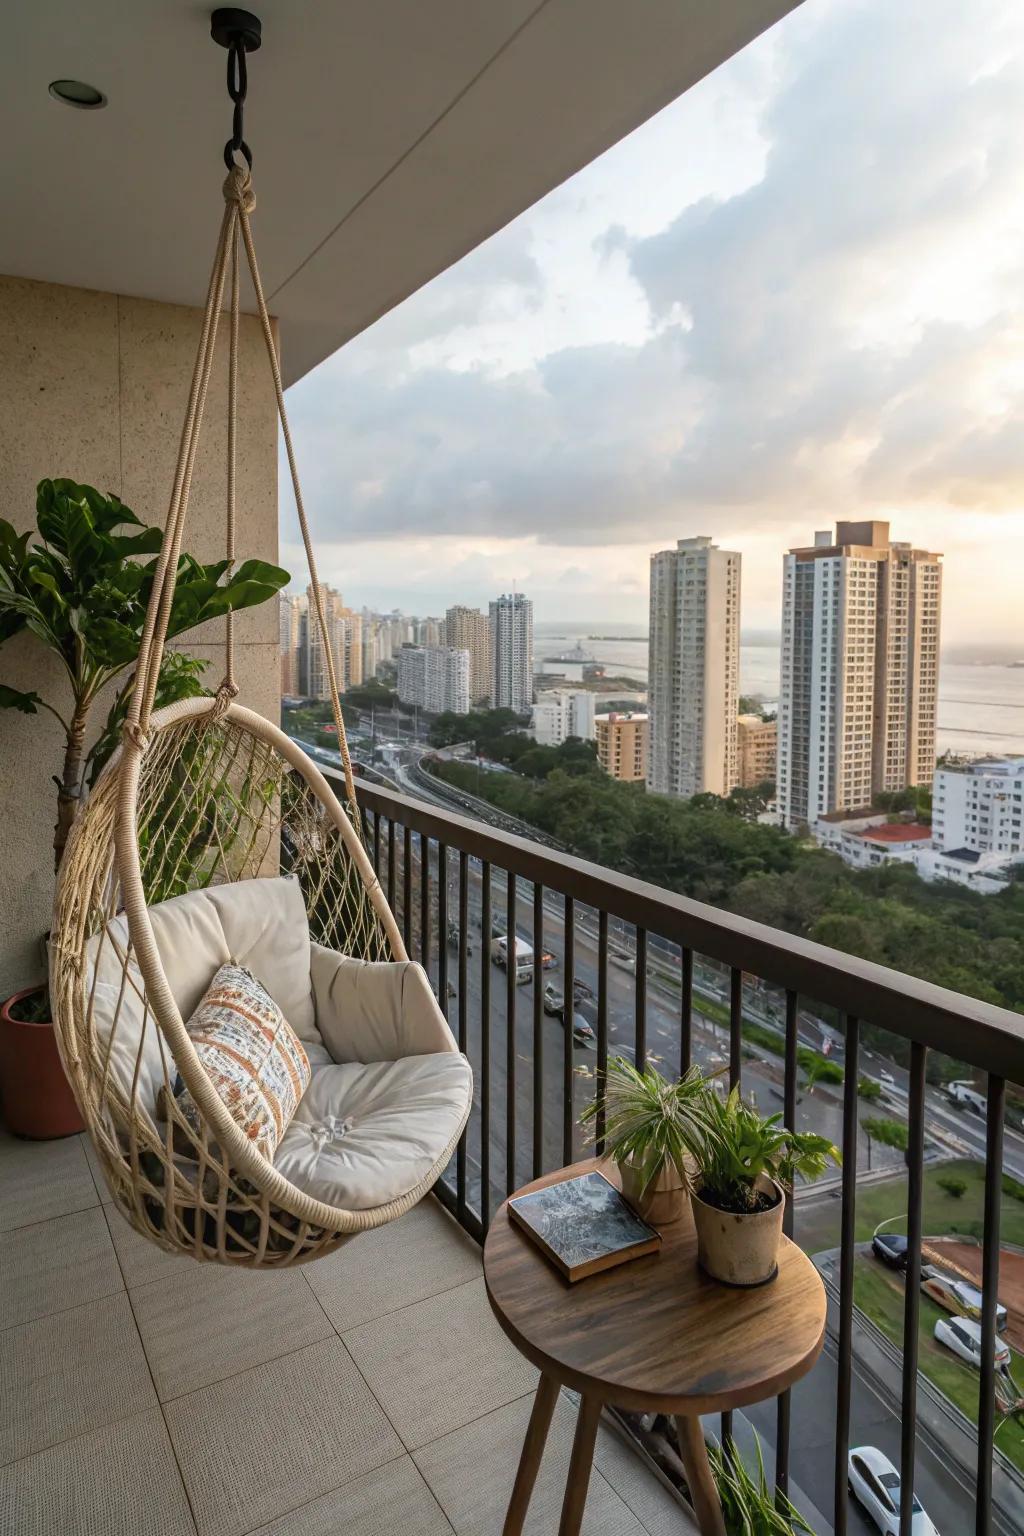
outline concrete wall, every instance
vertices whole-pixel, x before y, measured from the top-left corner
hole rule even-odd
[[[66,476],[118,494],[145,522],[164,523],[201,318],[193,309],[0,276],[0,514],[21,531],[34,526],[36,484],[43,477]],[[39,939],[48,927],[53,893],[51,842],[56,809],[52,775],[61,771],[61,729],[51,716],[2,711],[0,726],[0,997],[41,977]],[[272,385],[256,320],[243,316],[241,332],[238,461],[238,556],[277,558],[277,440]],[[184,547],[207,561],[223,555],[224,526],[226,354],[217,359],[196,470]],[[277,604],[272,602],[241,615],[236,622],[236,668],[243,701],[276,720],[279,695]],[[34,638],[24,633],[0,648],[0,680],[16,688],[32,688],[59,706],[67,697],[60,669]],[[211,660],[207,680],[220,680],[223,623],[196,631],[186,648]]]

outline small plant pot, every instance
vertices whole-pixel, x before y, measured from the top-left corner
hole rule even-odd
[[[42,989],[35,987],[13,994],[0,1005],[0,1110],[6,1128],[15,1135],[32,1139],[53,1139],[79,1133],[84,1125],[62,1067],[52,1022],[30,1022],[11,1017],[11,1007]]]
[[[692,1191],[691,1202],[698,1242],[698,1262],[705,1272],[722,1283],[739,1287],[752,1287],[767,1283],[777,1275],[777,1257],[781,1239],[785,1199],[783,1189],[773,1180],[762,1174],[755,1187],[766,1193],[773,1192],[777,1195],[776,1203],[767,1209],[752,1213],[739,1213],[723,1210],[701,1199],[699,1183]]]
[[[685,1208],[687,1189],[673,1162],[668,1161],[642,1194],[640,1192],[641,1177],[638,1169],[630,1162],[618,1164],[623,1196],[641,1218],[656,1228],[670,1225],[681,1218]]]

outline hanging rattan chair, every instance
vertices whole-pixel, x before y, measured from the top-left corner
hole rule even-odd
[[[288,427],[276,351],[251,238],[251,161],[237,110],[221,225],[170,507],[122,746],[105,769],[76,821],[60,868],[51,945],[52,1012],[62,1060],[116,1204],[137,1230],[164,1248],[215,1261],[259,1268],[307,1261],[407,1211],[432,1187],[451,1157],[471,1110],[472,1078],[420,966],[411,964],[363,843],[329,637]],[[310,572],[310,582],[346,780],[346,803],[341,804],[319,770],[279,728],[235,701],[230,615],[227,624],[225,679],[214,698],[192,699],[152,712],[227,273],[231,272],[228,452],[228,559],[233,561],[236,370],[239,315],[239,239],[244,246],[272,371]],[[219,966],[231,959],[251,967],[301,1039],[312,1067],[312,1079],[271,1163],[243,1133],[208,1077],[185,1024]],[[236,108],[244,98],[246,38],[235,32],[227,41]],[[187,1116],[180,1107],[182,1085],[196,1108]]]

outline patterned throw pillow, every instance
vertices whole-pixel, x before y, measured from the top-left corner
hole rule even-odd
[[[220,967],[186,1027],[205,1069],[236,1124],[270,1161],[293,1116],[312,1075],[303,1045],[268,992],[250,971],[230,961]],[[176,1096],[179,1108],[193,1129],[200,1132],[200,1111],[186,1088]]]

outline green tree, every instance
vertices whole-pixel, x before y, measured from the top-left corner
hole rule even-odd
[[[880,1143],[906,1152],[909,1142],[909,1134],[907,1126],[901,1122],[887,1118],[868,1118],[861,1123],[866,1134]]]

